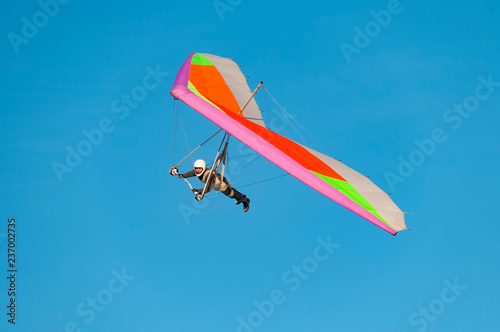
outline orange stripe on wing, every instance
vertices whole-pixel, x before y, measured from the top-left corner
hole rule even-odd
[[[189,77],[189,81],[193,84],[200,93],[215,104],[225,110],[228,110],[233,113],[238,114],[240,108],[234,96],[223,78],[214,65],[191,65]],[[211,82],[209,86],[207,82]]]

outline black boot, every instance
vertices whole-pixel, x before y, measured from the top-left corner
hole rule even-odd
[[[246,212],[248,211],[249,207],[250,199],[249,199],[244,195],[239,192],[233,188],[233,192],[234,192],[233,196],[236,200],[235,204],[238,204],[243,203],[243,211]]]
[[[246,196],[241,193],[235,189],[233,188],[232,187],[233,194],[232,198],[236,199],[236,200],[235,204],[239,204],[246,200]]]
[[[249,208],[250,199],[249,199],[245,197],[245,201],[243,201],[243,211],[246,212],[250,209]]]

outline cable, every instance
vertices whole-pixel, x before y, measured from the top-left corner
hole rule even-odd
[[[288,174],[285,174],[271,178],[259,181],[254,183],[248,184],[241,186],[238,187],[239,189],[242,188],[258,184],[269,181],[283,177],[291,175],[287,173]]]

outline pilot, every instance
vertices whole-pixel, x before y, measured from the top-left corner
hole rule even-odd
[[[204,194],[208,193],[212,189],[213,189],[221,192],[227,196],[236,200],[236,204],[243,203],[243,212],[248,212],[249,208],[250,199],[232,187],[227,180],[214,170],[207,170],[206,163],[203,159],[197,159],[194,164],[194,169],[184,174],[178,174],[178,169],[174,166],[170,171],[170,175],[177,175],[178,178],[184,177],[185,178],[197,176],[200,181],[206,184],[206,187]],[[196,195],[196,199],[199,200],[203,199],[202,195],[204,188],[200,189],[191,189]]]

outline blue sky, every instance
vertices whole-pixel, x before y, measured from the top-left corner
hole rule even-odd
[[[500,103],[500,71],[499,4],[494,1],[387,1],[325,2],[212,1],[178,2],[54,1],[13,3],[0,14],[2,72],[0,126],[2,161],[0,244],[1,249],[1,331],[207,331],[498,331],[500,302],[497,198],[500,141],[497,126]],[[405,219],[410,230],[393,237],[289,176],[253,185],[260,181],[284,173],[234,139],[229,156],[246,169],[231,176],[231,182],[252,200],[248,214],[218,192],[198,204],[184,182],[168,175],[173,153],[173,101],[169,93],[178,70],[190,52],[208,52],[236,60],[253,88],[259,81],[314,137],[302,134],[310,147],[336,158],[364,174],[391,196],[401,209],[412,213]],[[7,219],[16,218],[16,327],[7,322]],[[218,129],[186,105],[178,104],[191,149]],[[284,136],[301,140],[259,92],[256,100]],[[177,131],[176,161],[188,152],[182,132]],[[217,141],[200,150],[195,158],[213,159]],[[86,155],[80,158],[67,156],[79,148]],[[58,176],[53,163],[68,166]],[[191,169],[189,158],[180,171]],[[138,102],[125,100],[134,92]]]

